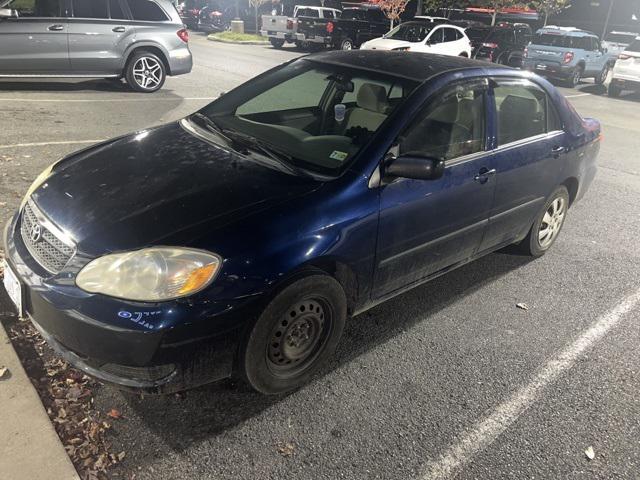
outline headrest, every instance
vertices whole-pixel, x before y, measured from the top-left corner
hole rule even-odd
[[[368,83],[364,83],[359,89],[357,95],[357,103],[358,107],[371,111],[381,113],[386,113],[388,106],[386,90],[385,88],[379,85]]]
[[[507,114],[511,114],[520,116],[535,113],[537,112],[537,104],[536,100],[514,95],[508,95],[503,101],[500,106],[500,111]]]

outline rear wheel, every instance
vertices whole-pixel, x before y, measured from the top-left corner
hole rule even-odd
[[[567,87],[574,88],[579,84],[583,74],[583,67],[581,66],[577,66],[574,70],[571,75],[565,82],[565,83]]]
[[[344,50],[348,51],[349,50],[353,50],[355,47],[352,39],[351,39],[347,37],[342,40],[342,41],[340,45],[340,50]]]
[[[599,75],[596,77],[595,82],[596,84],[600,85],[604,84],[609,74],[611,68],[609,64],[606,64],[603,68]]]
[[[521,242],[520,246],[522,251],[527,254],[536,257],[542,256],[555,242],[563,226],[566,215],[569,205],[569,196],[566,187],[561,186],[550,196],[543,208],[536,218],[526,238]]]
[[[291,284],[276,296],[261,314],[240,351],[241,372],[249,385],[259,392],[266,394],[278,394],[293,390],[305,384],[333,353],[342,334],[347,314],[346,296],[340,284],[330,276],[319,274],[314,274]]]
[[[125,77],[128,84],[133,90],[146,93],[151,93],[160,89],[163,85],[166,79],[166,70],[163,61],[156,55],[147,51],[140,51],[133,54],[127,65],[125,73]]]
[[[270,38],[269,40],[271,44],[274,48],[279,49],[283,47],[284,43],[285,43],[283,39],[274,38]]]
[[[608,96],[611,97],[618,97],[622,94],[622,90],[619,86],[615,85],[613,82],[609,84],[608,91]]]

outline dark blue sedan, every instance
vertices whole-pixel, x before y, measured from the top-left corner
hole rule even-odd
[[[387,299],[511,243],[533,256],[543,255],[557,239],[571,205],[582,197],[594,178],[601,130],[598,121],[581,118],[554,87],[534,74],[465,59],[399,52],[355,51],[324,53],[297,59],[258,76],[181,121],[117,138],[68,156],[49,168],[35,181],[4,233],[6,257],[5,286],[15,303],[59,354],[89,375],[128,388],[164,393],[199,385],[236,374],[263,394],[286,392],[305,383],[336,348],[346,320]]]

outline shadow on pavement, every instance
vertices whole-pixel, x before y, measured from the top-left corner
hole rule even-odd
[[[45,81],[32,80],[10,81],[4,80],[0,81],[0,91],[59,92],[92,91],[128,93],[137,94],[132,90],[121,79],[95,79],[83,81],[66,81],[62,79],[59,81],[52,81],[50,78]]]
[[[388,301],[350,320],[347,324],[344,335],[332,362],[319,377],[321,377],[421,322],[433,322],[433,315],[490,283],[530,262],[530,257],[515,254],[511,248],[492,254]],[[265,397],[232,380],[228,380],[186,392],[178,396],[145,396],[143,400],[137,395],[121,392],[117,393],[135,413],[142,423],[141,427],[152,431],[163,440],[161,444],[174,451],[185,451],[191,444],[209,439],[259,414],[287,396]],[[162,454],[156,450],[155,455]]]

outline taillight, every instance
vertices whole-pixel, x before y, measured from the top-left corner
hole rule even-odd
[[[182,29],[178,31],[177,30],[177,35],[183,42],[188,43],[189,39],[189,33],[187,29]]]
[[[288,19],[286,24],[286,28],[289,30],[292,30],[294,28],[294,24],[292,19]]]
[[[525,47],[523,54],[523,57],[526,58],[528,57],[528,48]]]
[[[326,30],[329,34],[333,33],[334,29],[334,25],[333,22],[328,22],[326,25]]]
[[[618,56],[618,59],[623,60],[627,60],[631,58],[631,56],[623,53]]]
[[[482,46],[485,47],[489,48],[494,49],[498,48],[498,44],[494,43],[482,43]]]
[[[563,59],[563,63],[567,64],[571,62],[574,58],[574,53],[572,52],[566,52],[564,55]]]

